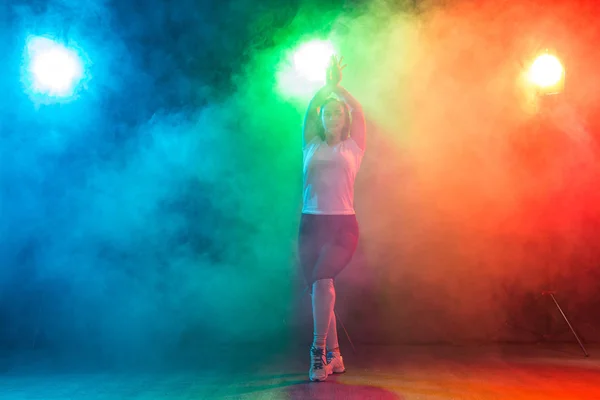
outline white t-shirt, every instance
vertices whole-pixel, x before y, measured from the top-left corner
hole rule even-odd
[[[354,185],[356,176],[361,164],[364,152],[351,137],[331,147],[324,140],[317,136],[303,147],[303,213],[312,214],[341,215],[350,215],[355,214],[354,205]]]

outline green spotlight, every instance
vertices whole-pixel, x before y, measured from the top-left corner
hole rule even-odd
[[[294,68],[298,75],[299,76],[311,82],[315,82],[324,83],[326,70],[329,64],[331,57],[335,52],[333,45],[328,41],[314,40],[303,44],[294,52],[293,61]]]

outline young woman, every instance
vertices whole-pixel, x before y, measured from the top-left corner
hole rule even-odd
[[[299,249],[300,261],[306,281],[311,290],[314,327],[314,338],[310,353],[312,359],[308,377],[313,381],[324,381],[330,373],[343,373],[345,369],[339,348],[334,310],[335,300],[334,279],[351,261],[357,246],[359,230],[354,208],[354,183],[366,148],[365,121],[361,105],[340,85],[343,67],[336,57],[332,57],[325,86],[319,90],[310,102],[305,116],[303,134],[303,205],[299,235]]]

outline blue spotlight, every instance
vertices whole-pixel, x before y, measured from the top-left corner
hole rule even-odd
[[[46,37],[32,37],[28,40],[26,52],[26,61],[28,64],[26,81],[30,91],[34,94],[57,98],[64,98],[73,96],[79,84],[84,77],[84,68],[83,63],[77,51],[66,47]]]

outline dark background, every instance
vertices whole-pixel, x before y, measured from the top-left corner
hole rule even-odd
[[[586,341],[598,340],[599,277],[597,167],[598,83],[594,74],[598,59],[594,2],[491,2],[475,5],[465,2],[159,1],[96,1],[84,2],[54,1],[13,1],[0,6],[2,37],[0,121],[0,349],[7,353],[35,353],[105,363],[156,361],[220,344],[267,343],[273,349],[311,341],[309,297],[301,295],[302,283],[296,269],[295,242],[300,206],[300,127],[303,110],[274,92],[275,65],[282,51],[306,35],[326,35],[333,30],[360,49],[353,56],[362,74],[351,78],[369,116],[369,150],[356,186],[361,242],[354,261],[338,280],[338,310],[356,343],[461,343],[535,340],[548,331],[555,340],[572,340],[551,301],[540,290],[552,289]],[[51,33],[86,50],[92,78],[74,102],[43,105],[27,96],[19,79],[26,36]],[[521,107],[506,80],[494,81],[494,75],[508,76],[530,54],[550,40],[569,63],[568,88],[556,107],[535,116],[514,116]],[[396,32],[398,26],[421,27],[419,39]],[[394,63],[402,66],[394,79],[384,81],[379,72],[394,73]],[[400,37],[399,51],[383,39]]]

